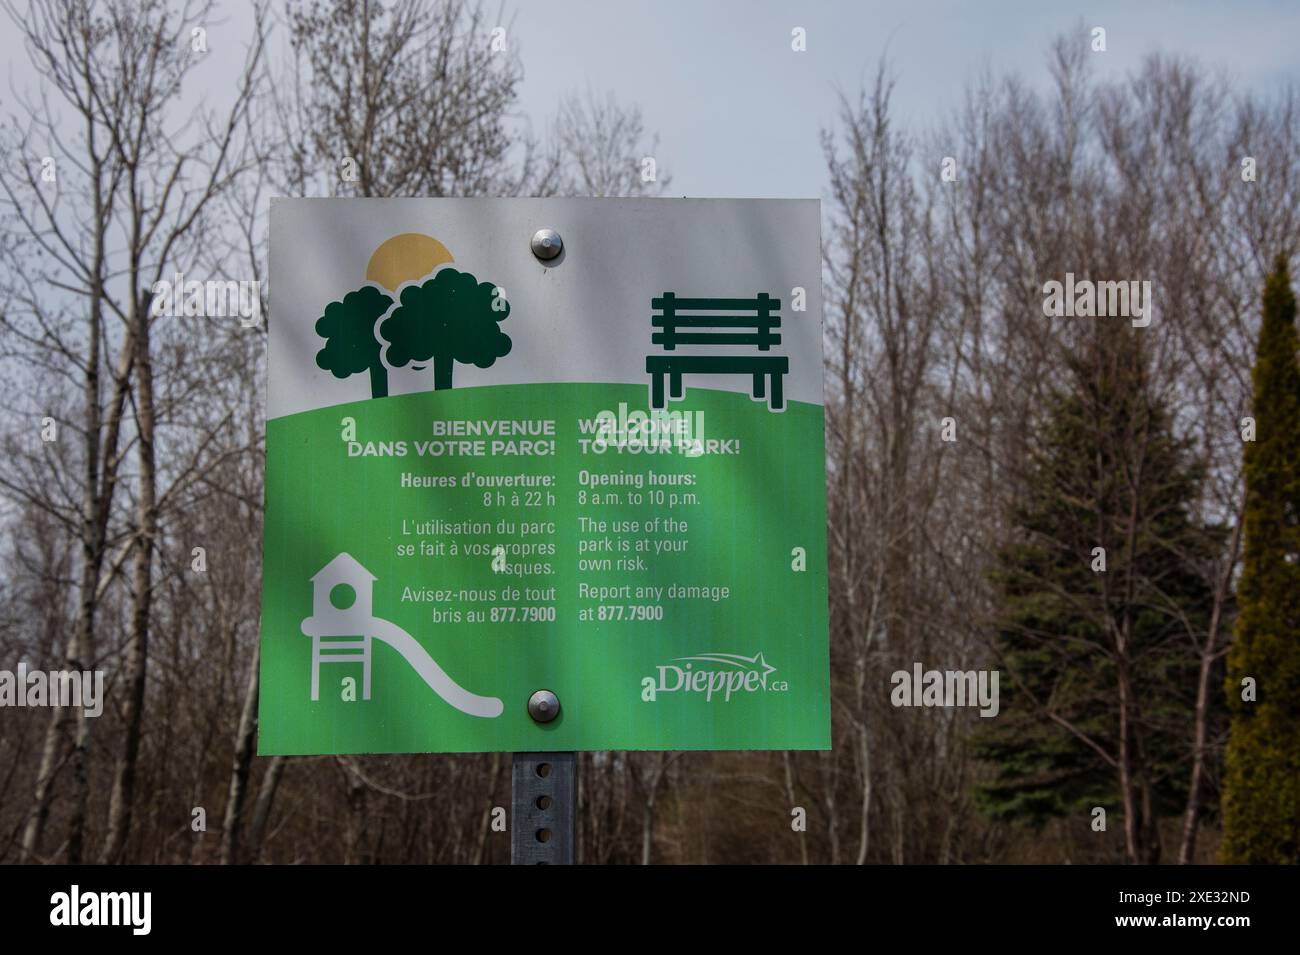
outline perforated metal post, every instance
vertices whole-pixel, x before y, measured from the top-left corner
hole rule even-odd
[[[575,827],[577,792],[577,760],[574,752],[518,753],[513,755],[512,773],[511,864],[573,864],[575,856]]]

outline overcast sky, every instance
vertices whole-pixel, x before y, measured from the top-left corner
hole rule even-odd
[[[613,91],[621,102],[641,105],[647,127],[661,136],[656,159],[673,176],[672,195],[822,197],[826,179],[818,132],[834,119],[836,89],[853,90],[869,75],[886,47],[894,67],[898,114],[919,131],[959,103],[962,85],[986,65],[996,72],[1016,71],[1035,84],[1046,82],[1045,56],[1052,37],[1079,24],[1106,28],[1108,52],[1095,55],[1099,74],[1123,75],[1152,50],[1184,54],[1225,72],[1243,88],[1268,93],[1300,75],[1300,1],[1242,0],[1211,2],[993,2],[844,0],[810,3],[686,0],[530,0],[506,5],[509,43],[520,54],[525,70],[521,106],[541,133],[561,94],[575,90]],[[224,22],[209,29],[211,55],[197,76],[215,101],[229,92],[232,71],[228,64],[248,34],[248,7],[242,0],[221,0]],[[25,53],[7,25],[0,33],[0,48],[13,83],[31,87]],[[791,30],[806,30],[807,52],[791,51]]]
[[[835,89],[853,90],[870,75],[886,46],[897,78],[896,102],[900,116],[926,127],[959,103],[962,85],[986,64],[998,72],[1013,69],[1036,83],[1047,80],[1046,53],[1052,37],[1079,24],[1106,28],[1108,51],[1096,56],[1099,73],[1123,75],[1155,49],[1189,55],[1225,72],[1244,87],[1266,92],[1300,76],[1300,2],[1111,2],[1086,4],[1032,0],[1017,2],[822,2],[797,5],[777,2],[592,2],[588,0],[549,0],[518,5],[513,33],[525,66],[523,105],[535,117],[549,113],[556,90],[592,87],[641,104],[647,126],[660,134],[659,162],[673,174],[672,193],[696,196],[821,196],[826,179],[818,132],[835,118]],[[791,51],[791,29],[806,29],[807,52]]]

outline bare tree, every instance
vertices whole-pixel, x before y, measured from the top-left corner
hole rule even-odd
[[[462,0],[344,0],[338,3],[294,3],[287,16],[292,65],[277,78],[276,111],[282,133],[279,178],[288,194],[383,196],[448,196],[512,194],[537,188],[535,144],[515,130],[512,115],[522,74],[509,23],[489,19],[480,4]]]
[[[262,44],[256,37],[242,83],[224,124],[201,112],[180,124],[166,122],[195,59],[190,27],[202,22],[210,7],[192,3],[176,17],[160,3],[65,3],[37,2],[23,15],[9,7],[45,86],[84,127],[78,142],[63,140],[48,101],[26,106],[30,126],[40,131],[56,151],[51,160],[70,196],[88,195],[89,218],[73,215],[28,172],[25,184],[5,177],[4,190],[25,233],[47,252],[43,287],[84,297],[88,328],[79,342],[57,339],[60,356],[83,371],[84,450],[80,533],[82,543],[81,608],[67,661],[71,669],[95,667],[95,612],[108,582],[102,575],[127,434],[137,454],[136,500],[129,538],[109,569],[113,576],[130,552],[132,604],[126,671],[126,732],[112,791],[104,860],[119,858],[129,829],[144,704],[154,560],[160,500],[157,484],[151,301],[154,284],[179,261],[205,224],[204,212],[241,169],[232,145],[248,97]],[[72,742],[72,803],[66,852],[70,862],[83,858],[87,825],[89,721],[78,710]],[[23,843],[24,857],[36,855],[48,813],[66,718],[57,710],[47,739]],[[34,326],[16,330],[29,339],[53,331],[35,278],[29,278],[24,313]],[[106,350],[116,344],[107,409],[100,391]],[[196,144],[178,149],[188,136]]]
[[[660,195],[667,192],[672,177],[658,169],[658,136],[647,136],[639,107],[622,107],[611,92],[601,98],[588,88],[585,95],[570,94],[561,102],[554,126],[551,165],[555,170],[555,192],[564,195],[607,197],[631,197]]]

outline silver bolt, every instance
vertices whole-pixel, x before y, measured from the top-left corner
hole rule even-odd
[[[529,699],[527,706],[528,712],[535,722],[544,723],[554,720],[560,711],[560,704],[555,694],[551,690],[542,689],[533,693]]]
[[[563,249],[563,242],[559,234],[554,229],[540,229],[534,234],[531,240],[531,250],[538,259],[545,261],[551,260],[559,256]]]

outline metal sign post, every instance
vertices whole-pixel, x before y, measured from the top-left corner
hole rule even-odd
[[[572,752],[515,753],[512,765],[511,864],[573,864],[575,859],[576,777],[576,754]],[[550,689],[539,689],[530,696],[527,705],[528,715],[539,725],[551,724],[560,714],[560,700]]]
[[[577,792],[577,765],[575,752],[554,753],[515,753],[512,765],[511,863],[518,865],[549,864],[573,864],[575,859],[575,827]]]

